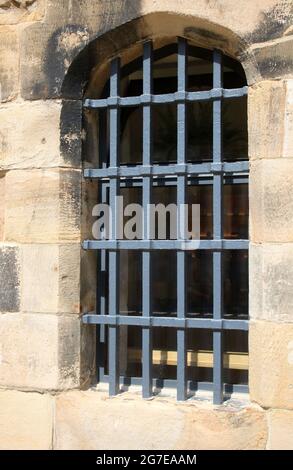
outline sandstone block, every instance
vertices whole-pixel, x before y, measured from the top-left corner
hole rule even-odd
[[[293,178],[293,159],[279,159],[257,161],[251,163],[250,180],[250,240],[255,243],[270,242],[293,242],[293,194],[292,190]]]
[[[62,241],[78,241],[80,237],[80,183],[81,173],[77,170],[46,169],[48,170],[14,170],[6,173],[5,226],[5,240],[29,243],[54,243]]]
[[[0,157],[0,167],[4,169],[39,168],[44,167],[52,167],[60,165],[62,162],[59,149],[60,141],[60,121],[61,103],[57,102],[39,102],[8,103],[0,108],[0,118],[1,122],[0,139],[0,146],[2,150]]]
[[[1,173],[0,174],[0,202],[1,200],[0,209],[0,241],[2,241],[4,237],[4,232],[5,214],[5,208],[4,204],[5,198],[5,174]]]
[[[263,158],[268,159],[281,157],[283,152],[284,124],[284,120],[286,97],[286,81],[263,81],[249,88],[248,99],[248,125],[249,147],[249,155],[251,160]]]
[[[109,398],[101,392],[90,390],[85,392],[77,391],[62,394],[56,398],[55,448],[60,450],[67,449],[89,449],[108,450],[123,449],[127,450],[144,449],[150,450],[167,449],[243,449],[256,448],[261,449],[265,447],[267,435],[265,417],[264,412],[252,407],[241,409],[232,409],[222,407],[219,411],[210,406],[203,407],[184,404],[180,405],[171,400],[156,399],[151,401],[144,401],[141,397],[130,393],[113,398]]]
[[[59,245],[53,244],[49,245],[45,244],[35,245],[24,245],[22,248],[22,262],[23,266],[22,273],[22,311],[29,312],[42,312],[53,313],[57,312],[66,313],[80,313],[80,244]]]
[[[293,244],[287,243],[285,244],[276,244],[250,245],[249,279],[250,287],[249,305],[250,318],[255,319],[282,322],[293,322]]]
[[[262,321],[250,321],[249,342],[250,359],[249,376],[250,396],[252,400],[264,407],[293,409],[293,323],[281,323]]]
[[[59,390],[83,386],[89,381],[92,374],[91,367],[93,363],[91,341],[95,342],[93,336],[90,338],[93,329],[81,332],[84,327],[81,324],[80,319],[73,316],[61,316],[45,314],[11,314],[1,314],[0,319],[1,351],[0,376],[0,385],[7,387],[18,387],[31,390]],[[82,347],[85,355],[87,353],[82,342],[89,344],[89,355],[85,356],[82,364],[80,355]]]
[[[19,49],[18,38],[16,30],[9,26],[0,28],[0,102],[3,102],[11,100],[16,97],[18,89],[19,71]]]
[[[288,80],[286,83],[287,92],[286,95],[285,118],[284,133],[284,140],[283,157],[293,157],[293,80]]]
[[[286,410],[270,410],[268,413],[268,442],[267,449],[272,450],[293,450],[293,412]]]
[[[11,391],[0,390],[0,449],[5,450],[48,450],[52,448],[52,444],[53,402],[53,398],[48,395],[36,393],[27,393],[10,390]]]
[[[20,251],[18,247],[14,246],[1,245],[0,248],[0,312],[15,312],[19,311],[20,301]]]

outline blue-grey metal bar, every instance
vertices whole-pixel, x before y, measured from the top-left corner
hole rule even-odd
[[[107,254],[106,250],[100,250],[97,254],[97,265],[98,269],[97,276],[97,310],[101,315],[105,315],[108,307],[106,304],[106,278],[108,269],[107,268]],[[107,165],[107,114],[106,110],[101,110],[99,117],[99,164],[102,169]],[[97,332],[97,358],[98,380],[104,375],[104,366],[105,362],[104,359],[106,339],[105,325],[100,325],[100,326]],[[107,203],[107,186],[103,184],[98,184],[98,202]]]
[[[116,326],[109,325],[109,393],[111,396],[117,394],[119,390],[119,330]],[[119,252],[109,250],[109,314],[116,317],[119,313]],[[120,115],[118,107],[114,107],[110,109],[110,165],[116,167],[119,165],[120,126]],[[117,202],[117,197],[119,189],[119,182],[116,178],[110,181],[110,206],[112,211],[111,228],[111,237],[117,239],[118,228],[117,223],[118,219]],[[110,89],[110,97],[117,97],[120,92],[120,58],[115,58],[111,64]]]
[[[228,384],[224,383],[223,388],[225,395],[229,396],[233,393],[243,393],[247,394],[249,391],[248,385],[236,384]],[[193,392],[200,391],[213,391],[213,382],[198,382],[190,380],[188,382],[188,389]],[[165,379],[153,378],[153,386],[155,389],[168,388],[176,388],[177,380]],[[127,386],[132,385],[141,385],[142,381],[141,377],[130,377],[120,376],[120,382]],[[102,381],[108,383],[108,375],[104,375]]]
[[[213,239],[202,239],[200,240],[189,240],[185,242],[181,240],[88,240],[84,241],[82,245],[84,249],[92,249],[97,250],[101,249],[116,250],[179,250],[217,250],[217,251],[229,249],[230,250],[244,250],[249,248],[249,241],[240,239],[225,239],[219,240]]]
[[[105,108],[110,108],[113,106],[125,107],[138,106],[145,103],[160,104],[178,103],[184,101],[188,102],[201,101],[207,101],[216,100],[220,98],[231,99],[240,98],[247,95],[248,89],[246,85],[245,87],[233,89],[225,89],[221,87],[214,87],[211,91],[183,92],[179,92],[153,95],[153,94],[144,92],[143,95],[128,97],[111,97],[103,99],[86,99],[82,105],[86,108],[98,109]]]
[[[210,163],[190,164],[183,163],[171,165],[139,165],[131,167],[130,166],[112,167],[112,166],[102,169],[84,169],[84,176],[87,178],[111,178],[134,177],[152,176],[185,175],[198,175],[210,173],[213,174],[244,172],[249,171],[249,163],[246,161],[241,161],[237,162],[219,162],[215,164],[214,162]]]
[[[177,333],[177,400],[185,400],[187,396],[187,370],[186,337],[186,333],[185,329],[178,328]],[[177,251],[177,317],[180,319],[185,319],[186,313],[186,251]],[[186,149],[187,133],[186,114],[186,102],[184,101],[177,104],[177,165],[186,165]],[[185,228],[185,211],[180,210],[186,202],[186,175],[178,175],[177,180],[177,215],[177,239],[185,241],[185,237],[181,230]],[[182,38],[178,38],[178,92],[184,95],[187,87],[187,44],[186,40]]]
[[[214,404],[220,404],[223,400],[223,362],[222,339],[222,331],[213,331],[213,381],[214,385],[213,400]],[[213,253],[213,319],[218,320],[222,319],[223,307],[223,285],[222,254],[220,250]],[[222,173],[215,173],[213,179],[213,236],[214,240],[221,240],[223,232],[222,222],[223,188]],[[222,162],[222,103],[220,97],[213,102],[213,162],[215,166],[220,166]],[[222,55],[220,51],[215,50],[213,56],[213,88],[222,88]]]
[[[200,185],[212,185],[213,183],[212,175],[206,175],[204,176],[191,176],[187,177],[187,186]],[[224,176],[223,183],[231,185],[232,184],[248,184],[248,174],[233,174],[231,175]],[[155,177],[152,182],[152,186],[177,186],[177,177]],[[133,178],[123,178],[120,182],[120,188],[125,187],[142,187],[142,177]],[[109,187],[109,179],[104,179],[102,182],[103,186]]]
[[[148,317],[140,316],[118,315],[98,315],[94,313],[90,313],[83,316],[83,322],[87,324],[116,325],[126,325],[148,327],[152,326],[155,327],[166,327],[186,329],[191,328],[217,330],[239,330],[248,331],[248,320],[230,320],[222,319],[216,320],[212,318],[186,318],[184,319],[176,317],[167,317],[154,316]]]
[[[152,394],[152,331],[150,326],[142,328],[142,392],[143,398],[149,398]],[[152,313],[151,273],[151,255],[150,251],[142,251],[142,303],[143,317],[150,317]],[[152,162],[152,125],[151,114],[152,110],[150,104],[143,104],[143,166],[151,166]],[[148,175],[143,177],[143,206],[144,210],[143,229],[143,239],[148,240],[150,236],[150,221],[148,208],[151,203],[152,183],[152,177]],[[143,53],[143,93],[148,94],[152,93],[152,43],[148,42],[144,44]]]

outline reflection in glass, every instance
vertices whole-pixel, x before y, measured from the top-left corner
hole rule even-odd
[[[196,250],[197,251],[187,252],[186,256],[187,266],[187,316],[195,318],[204,317],[211,317],[213,310],[213,276],[212,253]]]
[[[223,334],[224,365],[224,382],[230,384],[248,384],[248,337],[247,332],[243,331],[232,331],[226,330]]]
[[[223,266],[224,288],[224,317],[229,318],[246,319],[248,316],[248,252],[245,250],[228,250],[223,253]]]
[[[248,184],[225,184],[223,194],[223,205],[224,219],[223,223],[224,229],[224,239],[248,239]]]

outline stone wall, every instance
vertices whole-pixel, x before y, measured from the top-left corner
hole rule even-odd
[[[17,1],[1,0],[0,5],[0,338],[0,449],[139,448],[160,449],[217,448],[232,449],[293,448],[293,269],[293,162],[293,6],[291,0],[181,0],[43,0]],[[101,391],[90,388],[95,366],[95,328],[82,325],[80,319],[82,312],[93,308],[95,285],[95,260],[81,251],[80,243],[86,233],[88,217],[87,208],[96,188],[82,180],[82,167],[92,165],[88,155],[82,156],[81,100],[91,71],[93,85],[98,91],[105,61],[118,52],[135,53],[135,45],[144,38],[182,35],[204,47],[217,47],[241,61],[245,69],[249,86],[249,155],[251,163],[250,186],[250,403],[234,401],[216,408],[207,402],[178,404],[172,399],[156,398],[146,402],[133,393],[110,399]]]

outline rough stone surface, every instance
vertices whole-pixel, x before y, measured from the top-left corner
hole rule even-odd
[[[251,165],[250,174],[250,238],[252,242],[260,243],[263,242],[293,242],[293,194],[292,190],[293,178],[293,160],[289,159],[279,158],[280,159],[254,161]]]
[[[0,245],[0,312],[16,312],[19,310],[20,300],[20,259],[19,248],[15,246]]]
[[[293,80],[289,80],[286,82],[287,92],[286,96],[285,117],[284,136],[284,140],[283,157],[293,157]]]
[[[18,89],[19,69],[19,62],[18,37],[15,29],[8,27],[0,27],[0,102],[8,101],[16,97]]]
[[[266,424],[264,412],[250,407],[242,409],[229,409],[222,408],[219,412],[211,406],[204,407],[189,405],[179,405],[175,402],[157,399],[147,402],[132,394],[110,399],[103,393],[91,390],[86,392],[72,392],[60,395],[56,399],[55,449],[79,449],[112,450],[119,449],[147,449],[151,450],[166,449],[247,449],[251,448],[264,449],[266,442]]]
[[[52,434],[53,412],[53,398],[48,395],[44,395],[37,393],[27,393],[10,390],[11,391],[0,390],[0,450],[48,450],[52,448]]]
[[[268,412],[268,426],[269,430],[268,435],[268,441],[267,450],[293,450],[293,412],[285,410],[272,410]]]
[[[22,261],[23,265],[22,276],[22,295],[21,310],[27,312],[42,312],[80,313],[80,244],[59,245],[35,244],[33,245],[24,245],[22,249]]]
[[[249,156],[251,160],[262,158],[266,159],[271,158],[277,158],[283,156],[284,119],[286,96],[286,81],[263,81],[249,88],[248,101],[248,124],[249,146]]]
[[[77,84],[74,79],[79,77],[84,84],[88,80],[90,63],[88,51],[83,48],[96,38],[102,37],[101,46],[94,47],[97,61],[106,59],[116,51],[136,42],[147,36],[160,34],[166,36],[183,34],[208,47],[219,46],[233,55],[245,57],[245,64],[250,84],[261,75],[257,67],[262,67],[263,76],[275,75],[276,66],[290,61],[289,51],[283,49],[283,44],[276,46],[273,66],[267,66],[268,52],[260,48],[251,51],[248,59],[247,47],[255,42],[265,42],[271,39],[272,31],[276,37],[285,33],[290,25],[290,15],[285,3],[282,8],[277,9],[278,0],[257,0],[253,2],[226,0],[219,2],[198,0],[195,10],[193,0],[186,0],[179,2],[175,0],[136,0],[132,1],[122,0],[112,2],[97,0],[84,0],[67,3],[56,0],[49,0],[47,4],[46,17],[44,23],[32,23],[21,31],[20,42],[21,94],[26,99],[41,99],[60,96],[65,77],[74,59],[78,56],[78,61],[69,72],[73,74],[72,89],[76,90],[66,96],[78,97]],[[168,14],[168,21],[163,20]],[[245,10],[245,15],[240,13]]]
[[[253,49],[254,57],[258,64],[259,72],[263,79],[292,78],[293,60],[293,53],[292,55],[293,40],[290,36],[274,42],[262,47]]]
[[[0,172],[0,202],[1,200],[0,209],[0,243],[3,239],[4,235],[5,213],[5,207],[4,203],[5,199],[5,174],[3,173],[1,174]]]
[[[271,408],[284,408],[293,409],[293,327],[292,323],[286,323],[280,324],[275,322],[261,321],[250,321],[249,340],[250,361],[249,374],[250,398],[261,406]]]
[[[0,168],[4,169],[53,167],[62,164],[59,147],[60,145],[60,116],[61,104],[57,102],[49,102],[40,101],[33,103],[9,103],[0,108],[0,118],[1,122],[0,137]],[[17,133],[16,130],[16,122],[17,124]]]
[[[249,308],[250,318],[254,319],[265,320],[280,322],[293,322],[293,243],[288,243],[284,244],[278,244],[250,245],[249,279],[250,289]]]
[[[27,243],[53,243],[63,241],[78,241],[80,237],[80,180],[81,176],[80,171],[76,170],[47,169],[45,170],[32,170],[28,172],[24,170],[17,170],[9,171],[6,175],[6,193],[5,208],[6,212],[5,229],[5,241],[17,241]]]
[[[85,380],[86,371],[80,371],[80,352],[81,346],[80,333],[81,327],[80,320],[74,316],[60,317],[55,315],[39,314],[32,314],[9,313],[0,315],[0,334],[1,338],[0,385],[7,387],[13,387],[42,390],[46,389],[54,390],[66,389],[81,386],[81,374]],[[92,372],[88,371],[87,382]]]

